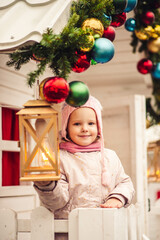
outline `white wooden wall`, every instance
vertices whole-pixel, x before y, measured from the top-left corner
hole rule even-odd
[[[18,141],[2,140],[2,107],[7,107],[13,109],[20,109],[25,102],[30,99],[34,99],[34,89],[29,88],[26,84],[26,76],[25,72],[21,71],[16,71],[12,68],[8,68],[6,65],[7,57],[6,55],[0,55],[0,208],[10,208],[17,212],[18,216],[26,215],[36,207],[40,205],[38,197],[30,182],[28,187],[28,183],[25,183],[21,186],[14,186],[2,187],[2,152],[5,151],[19,152],[20,150],[18,146]]]

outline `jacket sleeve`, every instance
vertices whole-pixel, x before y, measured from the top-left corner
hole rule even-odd
[[[61,178],[59,181],[55,182],[51,182],[49,185],[45,186],[44,186],[39,183],[35,182],[34,185],[33,185],[39,196],[41,202],[43,206],[44,206],[54,213],[55,210],[62,208],[68,203],[69,199],[68,183],[65,175],[63,170],[61,168]]]
[[[115,162],[114,168],[115,174],[115,187],[109,194],[105,200],[107,201],[109,199],[113,197],[118,198],[123,204],[126,207],[130,205],[132,201],[135,191],[133,185],[133,184],[130,178],[124,171],[124,169],[120,161],[120,160],[116,154],[117,153],[113,153],[116,155],[114,156]]]

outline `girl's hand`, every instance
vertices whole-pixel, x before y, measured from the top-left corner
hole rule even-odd
[[[111,198],[107,200],[104,204],[100,204],[100,207],[103,208],[119,208],[123,207],[123,204],[119,199],[115,198]]]
[[[34,184],[40,186],[47,186],[52,182],[50,181],[34,181]]]

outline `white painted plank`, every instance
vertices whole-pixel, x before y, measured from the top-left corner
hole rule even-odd
[[[103,240],[103,233],[102,228],[103,230],[102,216],[102,209],[79,209],[78,220],[78,240]]]
[[[29,219],[18,219],[18,232],[31,232],[31,220]]]
[[[15,196],[16,197],[21,196],[36,195],[36,191],[34,190],[33,186],[8,186],[0,188],[0,197],[11,197]]]
[[[62,220],[54,220],[54,232],[57,233],[68,233],[68,220],[66,220],[60,219]],[[18,232],[31,232],[31,219],[18,219]]]
[[[16,214],[13,210],[9,209],[0,209],[0,238],[3,240],[17,240],[17,223]]]
[[[31,240],[37,240],[35,239],[41,240],[45,240],[43,239],[50,240],[54,240],[54,217],[53,213],[49,211],[49,210],[41,206],[42,207],[36,208],[36,209],[32,211],[31,218]]]
[[[27,217],[33,209],[41,205],[40,204],[40,203],[38,195],[34,189],[33,186],[26,186],[22,185],[24,186],[19,186],[1,187],[0,190],[0,208],[8,208],[12,209],[17,212],[19,218],[20,217],[21,218],[23,216]]]
[[[137,221],[136,217],[137,218],[136,214],[136,210],[134,205],[130,205],[127,210],[128,216],[128,239],[131,240],[137,240],[137,226],[136,219]]]
[[[7,69],[0,68],[1,78],[0,85],[6,87],[14,89],[14,90],[23,92],[25,94],[32,94],[32,89],[26,84],[27,80],[26,79],[26,75],[24,75],[19,71],[13,70],[15,71],[10,71],[12,70],[8,67]],[[29,72],[30,72],[29,68],[28,71]]]
[[[79,240],[78,237],[78,216],[79,210],[77,209],[75,209],[71,211],[69,215],[69,224],[68,222],[69,226],[68,226],[69,228],[69,240]]]
[[[68,233],[68,220],[64,220],[62,219],[60,220],[54,220],[54,229],[55,233]]]
[[[7,88],[2,86],[0,86],[0,100],[1,106],[3,105],[4,107],[9,105],[10,107],[14,107],[19,108],[23,106],[23,104],[29,100],[33,99],[34,97],[34,96],[30,94],[26,94],[23,92],[24,93],[14,90],[16,89],[11,88]]]
[[[103,214],[103,223],[104,235],[104,239],[105,239],[120,240],[118,239],[128,240],[128,236],[127,219],[127,212],[125,208],[118,209],[112,208],[114,209],[104,209]]]
[[[18,141],[14,141],[4,140],[0,140],[0,150],[3,151],[4,151],[19,152],[20,150],[20,148],[18,146]]]

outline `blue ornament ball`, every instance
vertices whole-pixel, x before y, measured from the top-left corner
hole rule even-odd
[[[160,79],[160,62],[155,65],[157,66],[155,66],[153,71],[152,72],[152,76],[157,79]]]
[[[138,2],[138,0],[128,0],[127,5],[124,11],[125,12],[129,12],[133,10],[136,6]]]
[[[114,54],[114,46],[112,42],[108,39],[104,38],[100,38],[95,40],[94,46],[92,50],[92,58],[98,63],[105,63],[109,61],[113,58]]]
[[[136,20],[133,18],[128,18],[125,23],[125,29],[128,31],[133,32],[135,30],[136,26]]]

